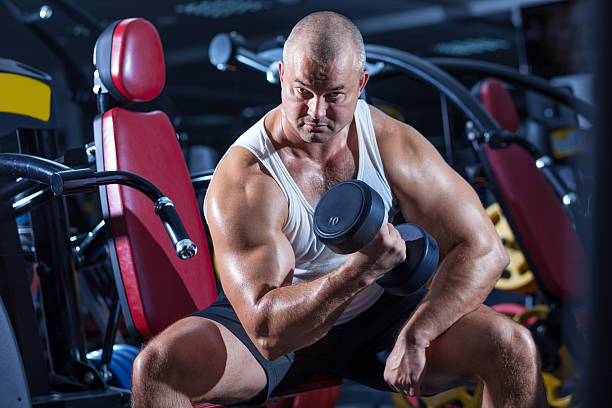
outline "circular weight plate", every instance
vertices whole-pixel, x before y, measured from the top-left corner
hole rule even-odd
[[[121,354],[113,352],[113,353],[109,367],[110,370],[113,375],[115,381],[110,381],[115,383],[118,386],[122,388],[130,389],[131,385],[132,363],[131,361]]]
[[[416,291],[425,285],[434,273],[436,269],[439,257],[439,252],[437,244],[434,238],[426,233],[424,229],[415,224],[407,223],[396,225],[395,228],[399,231],[406,244],[406,252],[407,257],[405,261],[388,272],[377,278],[377,283],[381,286],[385,288],[391,293],[398,296],[404,296]]]
[[[402,395],[398,393],[391,393],[391,398],[396,408],[418,408],[422,407],[417,397],[410,397]]]
[[[314,215],[314,230],[315,234],[321,242],[327,245],[333,250],[340,253],[350,253],[360,250],[374,238],[381,226],[385,216],[385,206],[379,194],[364,182],[359,180],[350,180],[338,184],[328,191],[321,199],[317,205]]]
[[[496,289],[528,294],[533,294],[537,291],[537,287],[532,272],[531,272],[523,254],[518,247],[511,228],[506,218],[503,214],[501,207],[498,203],[494,203],[487,207],[486,211],[494,225],[497,232],[502,240],[510,258],[510,262],[504,274],[495,285]]]
[[[495,285],[495,289],[526,293],[534,293],[537,289],[532,272],[530,270],[523,254],[520,250],[512,248],[506,247],[507,252],[510,258],[510,262],[506,269],[506,274],[499,279]]]
[[[109,371],[112,373],[112,377],[108,384],[126,389],[130,389],[131,381],[131,371],[128,373],[123,365],[119,364],[115,361],[111,361],[111,362],[108,366]]]
[[[541,304],[540,305],[536,305],[522,313],[520,315],[514,316],[514,320],[524,325],[529,325],[533,323],[539,319],[545,319],[548,314],[549,309],[547,304]]]
[[[117,345],[113,346],[113,353],[108,368],[112,375],[112,377],[109,383],[111,385],[127,389],[130,389],[131,381],[133,358],[128,358],[128,353],[133,353],[129,349],[123,348],[116,349]],[[98,349],[87,353],[87,358],[96,368],[101,366],[102,349]]]
[[[548,404],[553,407],[558,408],[565,408],[570,406],[573,398],[573,394],[565,396],[559,396],[559,390],[563,382],[553,374],[547,372],[543,372],[542,374],[546,390]]]
[[[118,353],[119,353],[125,357],[131,362],[133,363],[133,362],[140,350],[138,347],[128,344],[117,344],[113,346],[113,354]]]
[[[333,244],[337,243],[338,238],[342,238],[351,231],[362,218],[368,201],[368,192],[358,183],[351,181],[347,181],[336,185],[323,195],[316,207],[314,217],[314,224],[315,232],[320,239],[325,243],[329,242]]]

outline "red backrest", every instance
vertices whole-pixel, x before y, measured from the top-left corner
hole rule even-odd
[[[156,29],[150,22],[140,17],[116,21],[105,29],[98,38],[94,50],[94,62],[102,82],[114,99],[118,101],[123,101],[127,100],[135,102],[149,101],[158,96],[165,84],[165,66],[163,50],[160,38]]]
[[[186,315],[209,305],[217,297],[212,265],[200,213],[184,158],[173,127],[165,113],[158,111],[142,113],[114,107],[97,117],[94,123],[98,171],[120,170],[135,173],[148,179],[161,189],[175,204],[178,213],[190,237],[198,248],[198,253],[188,261],[179,259],[161,222],[155,213],[153,203],[145,195],[130,187],[115,185],[107,186],[101,191],[103,210],[110,223],[114,238],[110,246],[117,285],[128,327],[144,337],[149,337]],[[163,69],[153,65],[164,64],[163,59],[142,64],[136,60],[148,50],[158,51],[162,49],[157,33],[151,24],[141,19],[131,19],[115,23],[110,33],[105,31],[108,38],[99,40],[96,46],[96,66],[114,67],[116,56],[122,56],[117,76],[103,77],[103,84],[108,88],[111,80],[115,85],[122,83],[133,91],[121,95],[128,100],[156,97],[163,87]],[[121,45],[116,45],[114,36],[118,36]],[[132,68],[120,67],[129,62]],[[140,77],[144,84],[137,84]],[[111,59],[102,61],[101,56]],[[122,72],[129,76],[127,81]],[[146,75],[153,71],[156,75]]]
[[[505,205],[524,250],[537,274],[544,290],[559,299],[571,300],[580,297],[582,293],[581,278],[583,251],[574,228],[559,199],[545,177],[537,168],[533,157],[526,150],[514,144],[501,149],[493,149],[485,144],[485,152]],[[499,123],[504,130],[515,132],[518,128],[518,117],[510,96],[504,86],[497,80],[486,80],[481,89],[481,97],[483,105]]]
[[[513,101],[508,91],[502,82],[493,78],[489,78],[482,82],[479,90],[483,106],[493,117],[498,123],[502,129],[515,134],[519,128],[519,118]]]

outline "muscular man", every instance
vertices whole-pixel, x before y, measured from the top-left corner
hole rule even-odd
[[[357,100],[368,80],[362,36],[348,19],[335,13],[325,12],[309,15],[295,26],[284,47],[283,62],[279,64],[283,101],[237,140],[220,162],[207,195],[205,210],[213,241],[220,278],[225,293],[211,307],[175,323],[147,344],[134,362],[133,392],[134,407],[188,406],[199,401],[262,403],[272,391],[297,385],[316,373],[332,373],[373,387],[413,396],[434,393],[460,384],[484,383],[484,407],[547,407],[541,379],[537,351],[528,330],[482,305],[509,259],[474,190],[444,162],[433,146],[414,129]],[[445,257],[429,290],[404,297],[391,296],[374,283],[375,278],[405,258],[405,246],[396,229],[385,222],[374,240],[362,250],[349,256],[336,254],[316,241],[312,226],[313,209],[325,191],[339,182],[355,178],[363,180],[382,195],[389,221],[399,210],[407,221],[419,224],[435,237]]]

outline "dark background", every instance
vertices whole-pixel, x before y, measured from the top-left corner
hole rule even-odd
[[[213,166],[219,156],[234,139],[263,113],[279,102],[279,88],[266,82],[264,74],[242,66],[236,72],[220,72],[208,62],[208,45],[214,34],[235,30],[245,37],[249,48],[256,50],[277,46],[279,36],[286,36],[295,22],[313,11],[330,10],[342,13],[355,22],[362,32],[366,43],[386,45],[422,56],[466,57],[496,62],[547,76],[592,71],[588,24],[590,8],[586,2],[527,0],[383,0],[375,2],[360,0],[204,0],[138,1],[66,0],[60,1],[0,0],[0,56],[17,60],[53,75],[55,104],[61,149],[76,146],[91,140],[91,120],[96,112],[91,88],[93,75],[92,54],[97,32],[96,25],[103,27],[120,18],[143,17],[151,21],[159,31],[165,51],[167,74],[164,109],[173,119],[184,146],[207,146],[186,151],[186,158],[192,172]],[[442,137],[442,128],[438,94],[409,79],[372,81],[367,91],[379,101],[396,107],[404,119],[434,141]],[[74,16],[65,5],[72,3],[93,19],[93,24]],[[59,50],[54,52],[35,32],[41,32],[51,37]],[[53,10],[50,18],[42,20],[37,16],[42,5],[47,5]],[[27,25],[16,20],[15,5],[22,18],[35,22]],[[465,77],[466,85],[471,86],[477,78]]]

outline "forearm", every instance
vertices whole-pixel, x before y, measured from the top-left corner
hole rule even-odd
[[[496,244],[485,250],[476,251],[465,242],[452,249],[440,265],[427,295],[417,307],[413,314],[402,330],[401,335],[408,337],[413,341],[428,344],[444,332],[460,318],[466,314],[476,309],[486,298],[493,288],[507,264],[507,256]]]
[[[335,270],[324,276],[312,281],[272,289],[257,300],[253,314],[255,324],[252,329],[258,348],[266,358],[271,359],[307,346],[317,341],[329,331],[337,319],[359,292],[374,281],[368,274],[358,268],[354,267],[349,263],[345,263]]]

